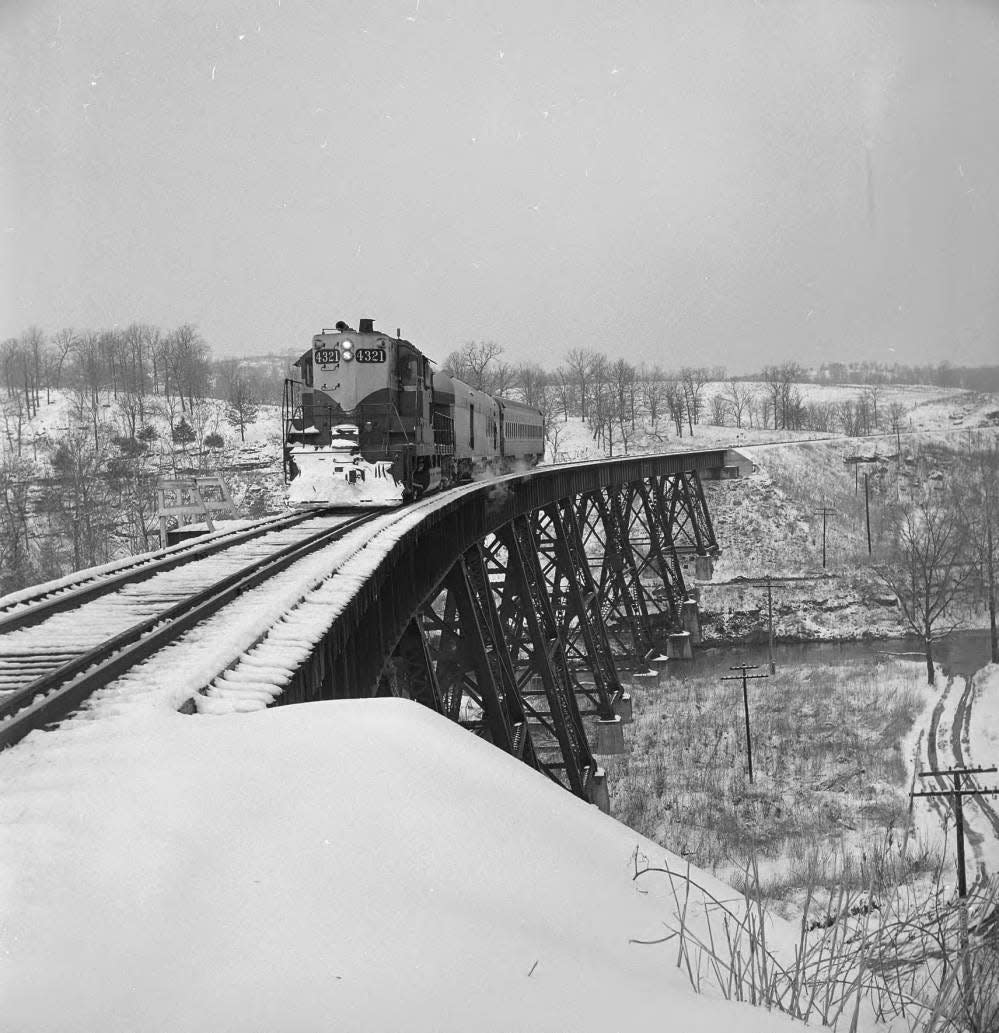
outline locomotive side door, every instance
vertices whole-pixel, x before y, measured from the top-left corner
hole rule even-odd
[[[400,343],[398,350],[397,368],[398,408],[399,414],[403,421],[415,421],[423,412],[423,392],[421,358],[412,347]]]

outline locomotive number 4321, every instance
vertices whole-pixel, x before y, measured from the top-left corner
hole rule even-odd
[[[384,349],[368,348],[360,348],[353,352],[353,359],[360,363],[386,363],[386,353]],[[338,364],[342,358],[350,358],[349,352],[342,354],[339,348],[332,349],[317,349],[314,354],[314,359],[317,364],[321,365]]]

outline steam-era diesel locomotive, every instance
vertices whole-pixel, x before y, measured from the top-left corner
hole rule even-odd
[[[509,471],[519,464],[534,465],[544,456],[544,430],[541,412],[518,402],[491,396],[431,367],[430,359],[410,342],[375,330],[371,319],[362,319],[356,331],[343,322],[314,336],[311,348],[295,363],[302,380],[286,380],[283,407],[284,468],[289,501],[299,504],[354,505],[393,505],[485,474]]]

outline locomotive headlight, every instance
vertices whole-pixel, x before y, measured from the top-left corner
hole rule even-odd
[[[345,361],[349,361],[353,359],[352,348],[352,342],[348,340],[343,342],[342,347],[342,356]]]

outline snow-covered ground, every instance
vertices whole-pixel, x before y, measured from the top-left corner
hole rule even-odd
[[[215,718],[192,717],[137,704],[104,721],[77,720],[50,734],[35,734],[0,757],[0,904],[0,988],[4,1028],[25,1033],[56,1031],[301,1031],[600,1031],[645,1027],[711,1031],[729,1027],[762,1033],[792,1027],[782,1016],[693,993],[669,944],[643,945],[631,941],[661,939],[664,921],[675,921],[675,902],[661,879],[632,880],[635,849],[660,865],[666,853],[491,746],[413,702],[383,699],[312,704]],[[771,938],[788,943],[790,931],[775,921]],[[699,876],[715,894],[733,896],[721,883]]]
[[[999,767],[999,665],[991,664],[975,674],[972,713],[967,741],[964,745],[965,763],[974,767]],[[984,835],[978,848],[989,872],[999,872],[999,838],[992,831],[976,808],[969,808],[969,820]],[[999,773],[977,775],[977,782],[980,786],[994,788],[999,786]],[[999,799],[987,798],[993,809],[999,810]]]
[[[456,726],[412,703],[396,700],[344,701],[210,716],[177,714],[179,672],[166,669],[159,690],[104,707],[99,719],[75,719],[54,732],[33,734],[0,757],[0,1027],[19,1031],[104,1031],[387,1030],[606,1031],[636,1027],[762,1031],[791,1028],[784,1017],[693,993],[671,942],[647,946],[678,923],[674,896],[660,880],[634,880],[634,852],[682,873],[684,863]],[[716,447],[733,441],[733,428],[698,428],[695,438],[669,439],[659,447]],[[778,951],[791,949],[798,932],[778,919],[770,919],[770,944]],[[738,907],[739,899],[728,887],[695,870],[696,882]],[[270,450],[273,427],[259,421],[247,449]],[[573,420],[566,447],[586,451],[589,432]],[[988,763],[996,743],[972,740],[975,760]],[[704,915],[696,904],[687,919],[699,927]],[[999,726],[999,711],[973,728]],[[789,435],[754,431],[757,441]],[[977,708],[999,688],[980,690]]]

